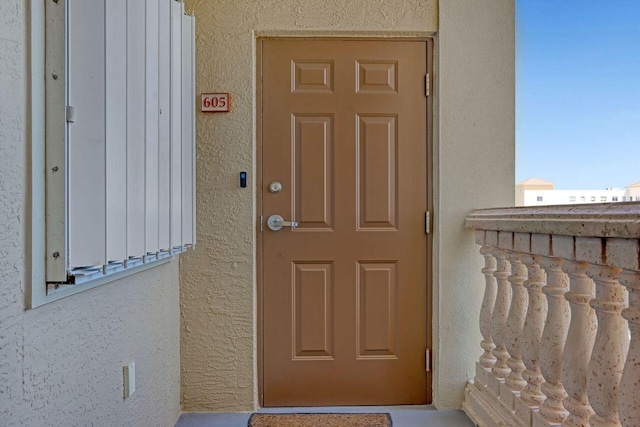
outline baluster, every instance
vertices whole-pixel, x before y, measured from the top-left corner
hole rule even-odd
[[[547,277],[547,284],[542,290],[547,298],[548,310],[540,347],[540,368],[545,381],[541,386],[541,390],[546,397],[535,417],[542,426],[549,425],[560,425],[568,415],[562,403],[567,395],[562,382],[562,365],[563,355],[570,319],[570,309],[568,303],[563,296],[569,289],[569,280],[561,268],[563,260],[559,258],[542,257],[541,266],[545,269]],[[534,426],[538,425],[534,421]]]
[[[622,312],[624,318],[628,320],[631,333],[631,343],[628,352],[620,386],[619,409],[621,422],[625,426],[640,426],[640,380],[640,272],[626,270],[620,275],[619,280],[627,289],[629,293],[629,307]]]
[[[527,268],[521,261],[522,254],[513,252],[508,255],[508,260],[510,261],[512,274],[507,278],[512,287],[512,297],[511,304],[507,321],[507,341],[506,346],[510,356],[507,362],[508,366],[511,370],[505,381],[505,386],[509,389],[508,393],[501,393],[501,399],[505,399],[505,405],[510,408],[514,408],[514,396],[519,396],[521,392],[527,384],[522,376],[525,366],[522,360],[521,348],[523,328],[528,304],[528,295],[526,290],[523,285],[527,277]]]
[[[479,250],[485,259],[485,267],[481,270],[485,278],[485,290],[480,313],[480,329],[483,339],[480,344],[484,351],[480,357],[476,374],[475,382],[487,387],[487,378],[496,361],[496,359],[492,352],[495,348],[491,333],[491,326],[493,313],[497,290],[496,280],[494,273],[496,270],[496,259],[492,256],[493,250],[490,246],[484,246]]]
[[[598,322],[598,326],[592,355],[589,366],[587,383],[589,400],[595,413],[590,419],[591,427],[604,427],[621,426],[617,408],[620,382],[629,343],[627,322],[620,314],[627,304],[627,292],[617,279],[621,269],[614,267],[591,265],[587,271],[588,275],[594,280],[596,287],[596,298],[589,303],[595,309]]]
[[[571,317],[563,359],[563,370],[562,381],[568,395],[563,402],[564,406],[568,411],[569,415],[562,425],[568,427],[589,427],[589,417],[594,413],[587,396],[587,374],[597,328],[597,322],[595,312],[589,303],[595,294],[595,286],[593,282],[586,274],[589,263],[583,262],[565,261],[562,267],[569,277],[570,281],[570,291],[565,294],[565,299],[570,303]]]
[[[539,360],[539,347],[547,312],[547,306],[546,299],[541,290],[546,284],[546,274],[539,264],[541,257],[534,255],[525,255],[522,260],[527,267],[529,279],[524,283],[528,292],[529,302],[523,330],[523,339],[521,348],[523,361],[526,368],[522,375],[527,382],[525,389],[521,393],[521,397],[516,402],[516,416],[526,425],[530,425],[532,421],[532,411],[537,410],[545,398],[540,389],[543,379],[540,369]]]
[[[494,307],[491,327],[493,340],[495,345],[493,351],[496,361],[492,369],[492,376],[489,383],[491,391],[498,397],[499,393],[500,384],[503,383],[510,370],[506,363],[509,355],[506,349],[506,329],[511,297],[511,287],[507,279],[510,274],[510,264],[506,257],[506,251],[499,249],[494,249],[493,254],[497,261],[496,271],[494,273],[497,283],[497,288],[496,301]]]

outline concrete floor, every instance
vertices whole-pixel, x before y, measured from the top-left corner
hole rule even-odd
[[[391,413],[393,427],[473,427],[474,425],[462,411],[437,411],[433,406],[369,406],[367,407],[324,407],[302,408],[262,408],[258,412],[269,413],[290,413],[295,412],[302,413],[306,412],[321,413],[329,412],[336,413]],[[174,427],[246,427],[251,413],[183,413]]]

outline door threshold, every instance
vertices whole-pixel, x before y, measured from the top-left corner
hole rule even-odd
[[[431,410],[435,411],[437,409],[432,405],[423,404],[425,405],[386,405],[364,406],[326,406],[304,407],[262,407],[258,409],[258,412],[265,413],[371,413],[392,410],[396,411],[409,410]]]

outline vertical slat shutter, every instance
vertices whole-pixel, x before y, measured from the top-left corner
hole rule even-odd
[[[68,214],[69,262],[76,266],[96,265],[103,264],[106,258],[106,195],[105,188],[106,172],[105,107],[106,103],[105,52],[105,1],[69,0],[68,27],[69,40],[68,47],[68,104],[73,107],[73,117],[68,118],[74,121],[68,125]]]
[[[191,126],[190,141],[186,141],[191,144],[192,148],[191,162],[192,164],[191,175],[190,177],[192,182],[191,195],[191,202],[190,206],[192,214],[191,240],[190,243],[194,247],[196,243],[196,228],[197,220],[196,215],[197,211],[196,206],[196,125],[196,106],[194,101],[192,98],[190,109],[192,112],[192,121]],[[195,16],[191,16],[191,21],[192,31],[190,41],[191,39],[191,53],[192,61],[190,78],[191,76],[191,94],[195,97],[196,89],[196,27]]]
[[[182,146],[181,142],[182,134],[182,28],[182,6],[178,3],[172,1],[171,20],[171,141],[170,189],[171,201],[171,247],[178,247],[182,245],[182,220],[181,216],[182,210]]]
[[[193,140],[193,117],[194,113],[193,108],[193,71],[192,20],[190,16],[183,16],[182,19],[182,216],[182,245],[193,244],[193,194],[192,189],[194,184],[193,179],[193,165],[192,160],[194,155],[192,142]]]
[[[171,31],[171,7],[174,0],[160,0],[159,17],[159,83],[159,133],[158,137],[159,149],[159,166],[158,170],[159,178],[159,248],[170,248],[170,199],[169,195],[170,187],[170,105],[170,99],[171,93],[170,89],[171,53],[170,49]]]
[[[145,197],[146,195],[145,214],[145,253],[156,253],[159,249],[158,237],[159,233],[159,204],[159,155],[159,63],[159,0],[146,0],[146,137],[145,142],[146,158]]]
[[[146,86],[145,59],[145,25],[146,17],[144,0],[127,1],[127,160],[127,185],[125,190],[127,194],[127,248],[128,256],[142,256],[145,252],[145,129],[145,90]]]
[[[195,168],[194,155],[195,119],[194,74],[194,19],[184,15],[183,4],[172,0],[67,0],[68,61],[67,80],[67,104],[73,108],[73,116],[67,126],[68,172],[67,177],[68,209],[68,270],[89,266],[98,266],[183,247],[194,243],[195,230],[194,215]]]
[[[106,222],[106,240],[107,246],[105,263],[111,260],[124,260],[127,256],[127,193],[124,189],[127,185],[127,32],[127,0],[110,0],[105,2],[106,24],[106,135]]]

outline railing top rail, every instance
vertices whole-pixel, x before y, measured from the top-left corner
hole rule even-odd
[[[467,228],[479,230],[508,231],[513,232],[593,237],[608,237],[640,239],[640,202],[623,202],[617,203],[542,206],[536,207],[520,207],[481,209],[472,211],[467,217],[465,223]]]

